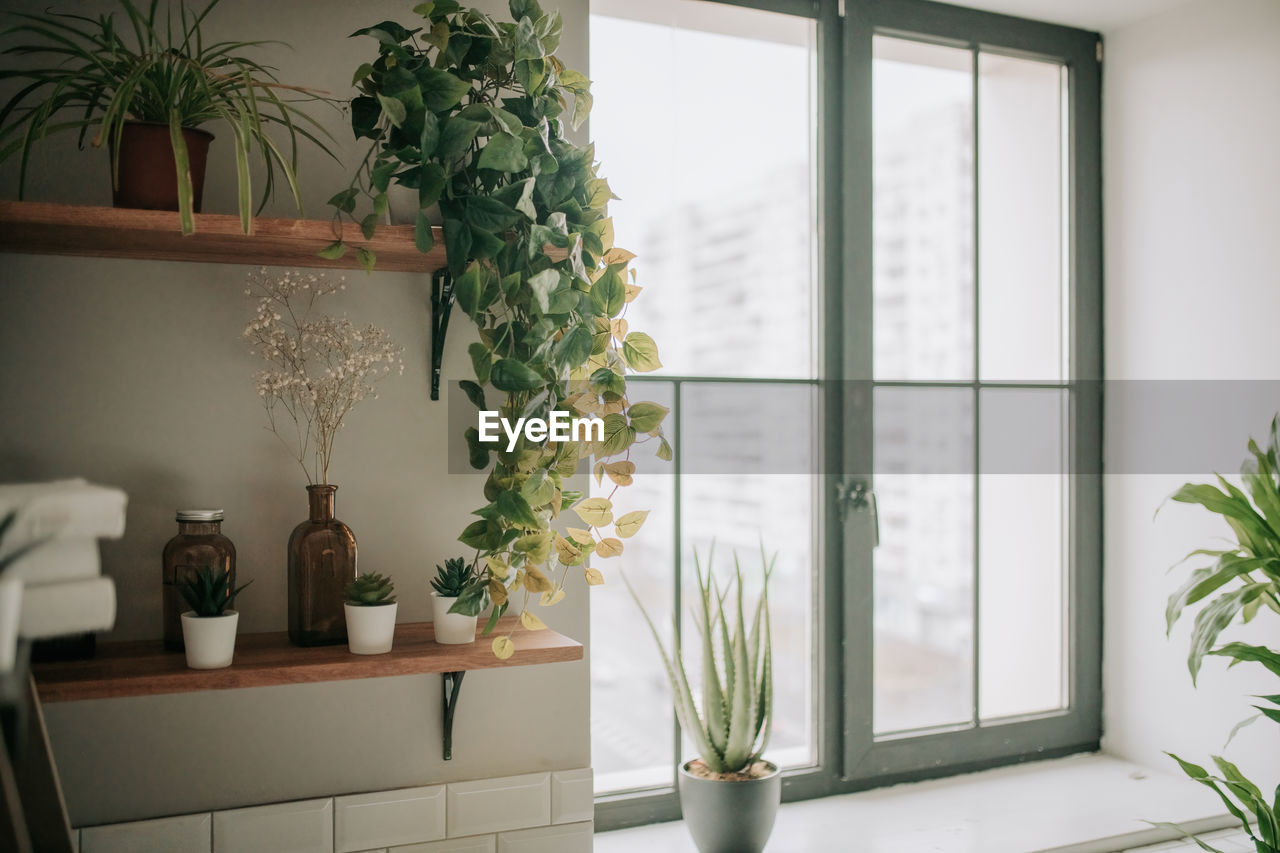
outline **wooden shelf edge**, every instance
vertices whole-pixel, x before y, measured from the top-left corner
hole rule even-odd
[[[188,670],[182,652],[165,652],[159,640],[102,644],[96,656],[90,660],[36,664],[32,668],[41,702],[47,703],[169,694],[503,668],[582,660],[583,644],[550,630],[528,631],[510,617],[502,619],[494,634],[511,633],[517,651],[505,661],[493,656],[490,638],[478,637],[472,644],[452,646],[435,644],[432,623],[398,623],[392,652],[381,655],[353,655],[342,645],[297,648],[289,643],[285,632],[239,635],[235,657],[231,667],[214,670]]]
[[[254,218],[251,235],[243,234],[238,216],[218,214],[195,214],[195,234],[182,236],[177,212],[127,209],[21,201],[0,201],[0,252],[117,258],[351,270],[360,269],[354,248],[362,246],[375,253],[377,271],[430,273],[445,265],[442,229],[434,228],[435,248],[428,254],[417,251],[412,225],[380,225],[372,240],[366,240],[348,224],[344,233],[351,246],[344,257],[332,261],[318,256],[318,252],[335,240],[334,224],[326,220]]]

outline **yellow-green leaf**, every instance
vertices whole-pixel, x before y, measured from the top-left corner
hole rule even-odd
[[[641,527],[649,514],[649,510],[639,510],[627,513],[617,519],[615,528],[619,537],[625,538],[629,538],[635,534]]]
[[[657,403],[645,401],[633,404],[628,411],[632,426],[638,433],[651,433],[658,428],[669,412],[668,408]]]
[[[612,504],[610,500],[603,498],[588,498],[581,501],[572,508],[577,515],[591,527],[601,527],[609,524],[613,521]]]
[[[642,286],[627,284],[625,287],[625,295],[624,300],[627,304],[635,300],[640,294],[643,289]]]
[[[565,590],[562,588],[558,588],[551,592],[543,592],[540,598],[540,604],[543,606],[553,606],[565,598]]]
[[[600,585],[604,584],[604,578],[601,572],[597,569],[591,567],[587,567],[584,572],[585,579],[588,585]]]
[[[521,613],[520,619],[521,623],[526,629],[535,631],[546,629],[546,624],[537,616],[528,610],[526,610]]]
[[[509,636],[501,636],[494,639],[492,645],[493,652],[496,657],[504,660],[510,658],[514,653],[515,649],[515,645]]]
[[[641,332],[632,332],[627,335],[622,348],[622,354],[630,368],[641,373],[650,372],[658,369],[662,366],[658,353],[657,345],[649,335]]]
[[[616,485],[623,486],[630,486],[633,482],[633,478],[636,468],[635,464],[629,461],[619,461],[603,465],[603,470]]]
[[[526,567],[523,582],[524,586],[529,592],[538,593],[546,592],[551,590],[555,587],[542,571],[535,566],[530,565]]]
[[[487,556],[485,559],[486,565],[491,575],[500,580],[505,580],[509,574],[509,569],[505,561],[495,556]]]
[[[546,561],[550,555],[552,543],[551,531],[541,531],[534,533],[526,534],[515,541],[512,546],[515,551],[525,554],[531,563],[541,563]]]
[[[495,578],[490,580],[488,585],[490,597],[494,605],[499,607],[507,601],[508,597],[507,589],[500,581]]]
[[[581,556],[581,551],[574,543],[556,533],[554,541],[554,544],[557,555],[561,562],[567,564],[571,564]]]
[[[570,538],[579,544],[584,545],[588,544],[594,540],[589,530],[573,527],[567,527],[566,530]]]
[[[621,555],[623,552],[623,544],[618,538],[604,538],[597,544],[596,553],[602,557],[612,557]]]

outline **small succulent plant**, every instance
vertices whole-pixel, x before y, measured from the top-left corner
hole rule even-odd
[[[197,617],[219,617],[231,606],[235,599],[253,580],[249,581],[234,590],[229,587],[230,574],[224,571],[216,570],[211,566],[205,566],[196,571],[193,579],[179,582],[176,587]]]
[[[437,565],[437,577],[431,580],[431,585],[441,597],[452,598],[460,597],[467,588],[477,583],[479,579],[467,564],[463,557],[446,560],[444,566]]]
[[[346,602],[354,606],[375,606],[395,604],[396,602],[393,582],[390,578],[375,572],[359,575],[345,590]]]

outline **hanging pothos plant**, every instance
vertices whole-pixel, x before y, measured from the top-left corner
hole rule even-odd
[[[521,622],[532,630],[546,627],[527,607],[533,595],[545,606],[562,600],[567,570],[580,567],[590,585],[604,582],[600,570],[586,566],[590,556],[615,557],[644,522],[647,510],[615,515],[610,497],[587,498],[562,486],[584,458],[595,457],[594,475],[619,487],[630,484],[636,468],[630,453],[645,443],[661,458],[672,458],[661,428],[668,409],[653,402],[629,402],[627,371],[650,372],[662,365],[651,337],[627,327],[626,306],[641,293],[628,266],[635,255],[616,246],[606,204],[614,195],[598,172],[592,145],[578,146],[566,139],[566,125],[581,126],[592,105],[588,79],[555,58],[563,27],[559,12],[544,13],[536,0],[509,0],[512,22],[503,22],[449,0],[414,6],[424,24],[411,30],[389,20],[354,33],[378,40],[378,57],[357,69],[354,81],[362,92],[351,103],[354,134],[374,142],[351,186],[332,199],[338,215],[356,220],[367,239],[388,207],[386,192],[392,183],[418,191],[416,246],[425,253],[435,245],[428,212],[438,204],[448,265],[458,305],[478,326],[480,340],[469,348],[476,379],[461,386],[479,409],[497,409],[505,418],[547,418],[553,410],[604,419],[603,441],[533,442],[522,435],[513,449],[480,442],[476,427],[465,433],[473,468],[489,471],[483,505],[458,539],[476,551],[472,571],[484,581],[452,608],[469,616],[495,604],[485,632],[491,632],[516,595],[523,599]],[[551,529],[551,521],[571,507],[583,526],[566,526],[567,537]],[[508,658],[515,646],[508,634],[493,640],[494,654]],[[357,219],[356,208],[361,195],[372,201],[372,212]],[[340,240],[325,251],[335,257],[347,249]],[[377,260],[361,248],[366,266]]]

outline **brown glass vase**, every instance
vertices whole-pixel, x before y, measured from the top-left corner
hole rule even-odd
[[[347,639],[344,605],[346,588],[356,577],[357,545],[354,535],[348,526],[334,517],[336,485],[321,484],[308,486],[310,518],[294,529],[288,544],[288,603],[289,635],[292,642],[303,647],[342,643]]]
[[[234,589],[236,577],[236,551],[233,543],[221,531],[224,515],[222,509],[198,510],[177,510],[176,517],[180,531],[163,548],[162,597],[164,646],[169,651],[183,651],[184,645],[180,614],[189,608],[179,591],[178,585],[194,580],[196,572],[205,567],[228,574],[227,589]]]

